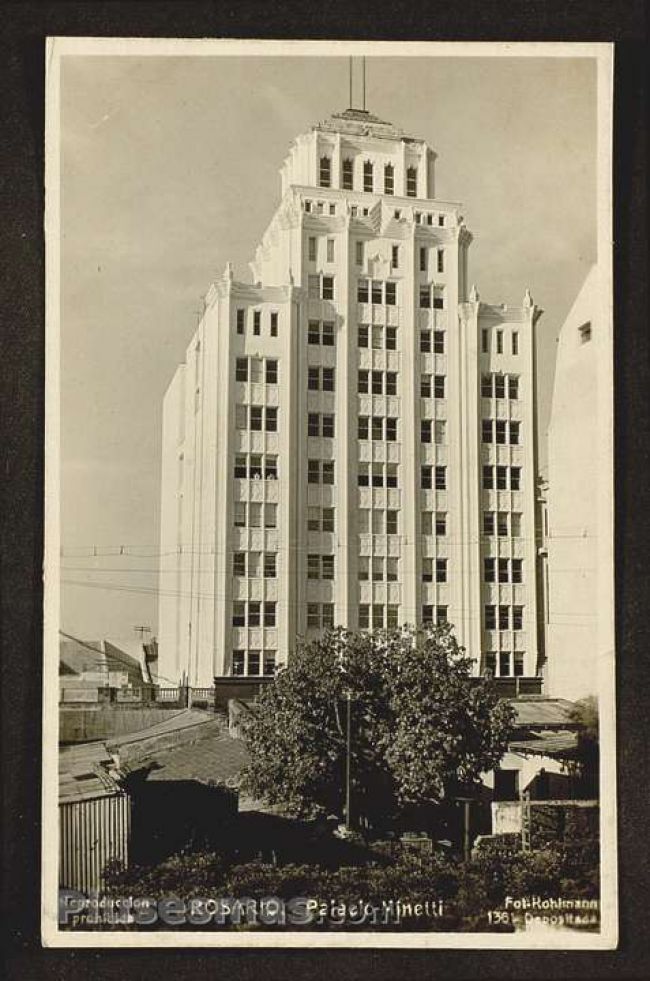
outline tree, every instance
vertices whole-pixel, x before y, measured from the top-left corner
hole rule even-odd
[[[475,786],[481,773],[500,764],[513,723],[512,707],[500,700],[491,681],[471,677],[471,660],[458,645],[449,626],[418,631],[408,628],[370,634],[349,632],[341,627],[326,633],[321,639],[300,645],[287,668],[262,692],[243,728],[251,759],[243,780],[249,793],[301,815],[344,814],[346,758],[346,711],[351,710],[351,746],[350,763],[354,815],[363,815],[375,826],[393,819],[409,805],[436,804],[451,798],[458,787]]]
[[[598,797],[599,783],[599,724],[598,701],[594,696],[587,696],[574,704],[570,714],[571,721],[579,725],[577,744],[576,760],[579,765],[582,775],[582,792],[588,796]]]

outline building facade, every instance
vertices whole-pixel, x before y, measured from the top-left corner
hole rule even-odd
[[[599,693],[610,680],[603,672],[612,671],[614,643],[613,604],[612,427],[611,376],[608,372],[609,336],[606,327],[608,318],[603,299],[603,271],[596,265],[590,271],[560,331],[548,439],[548,598],[547,633],[548,660],[547,693],[575,699]]]
[[[468,281],[468,251],[472,240],[459,205],[435,198],[435,153],[425,144],[365,111],[350,108],[297,137],[281,170],[281,200],[252,261],[253,285],[235,281],[230,266],[206,295],[203,316],[165,397],[163,416],[159,675],[175,681],[184,673],[192,684],[209,684],[215,675],[264,675],[287,661],[299,636],[311,637],[335,623],[359,630],[448,620],[480,671],[527,676],[538,674],[535,502],[536,472],[535,328],[538,312],[527,290],[519,308],[485,304]]]

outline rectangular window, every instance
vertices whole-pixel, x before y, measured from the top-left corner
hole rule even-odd
[[[242,308],[238,308],[236,316],[236,328],[238,334],[243,335],[245,331],[245,317],[246,311]]]
[[[483,467],[483,488],[487,490],[492,490],[494,486],[493,479],[493,467],[488,465]]]
[[[396,558],[390,557],[386,559],[386,582],[397,582],[397,573],[398,567]]]
[[[519,558],[512,559],[511,567],[512,569],[512,583],[522,583],[523,579],[523,560]]]
[[[433,472],[433,468],[430,466],[421,466],[421,488],[428,490],[432,489]]]
[[[444,273],[445,266],[444,259],[444,249],[439,248],[437,251],[437,273]]]
[[[503,420],[496,420],[495,427],[495,439],[496,443],[502,445],[506,443],[506,422]]]
[[[427,309],[431,307],[431,290],[429,285],[425,285],[420,287],[419,292],[419,307],[422,309]]]
[[[422,398],[430,398],[432,391],[432,375],[425,374],[421,376],[420,390],[420,394]]]
[[[326,262],[330,263],[334,262],[334,245],[335,247],[334,239],[328,238],[326,241]]]
[[[326,580],[334,580],[334,555],[321,555],[322,574],[322,578]]]
[[[265,378],[266,384],[278,384],[278,361],[274,359],[266,359],[265,366]]]
[[[319,176],[319,183],[321,187],[329,188],[331,184],[331,158],[327,156],[320,157]]]
[[[383,299],[383,285],[381,281],[377,280],[371,280],[371,300],[373,304],[378,305],[382,303]]]
[[[246,577],[246,553],[242,552],[237,552],[233,554],[233,576],[240,577]]]
[[[384,577],[384,559],[380,556],[374,556],[371,563],[372,569],[372,581],[374,582],[383,581]]]
[[[382,349],[383,345],[383,328],[378,325],[372,325],[371,338],[371,343],[372,349],[377,350]]]
[[[441,537],[446,536],[447,526],[447,516],[445,512],[437,512],[435,518],[435,535]]]
[[[386,625],[387,629],[393,629],[398,626],[399,610],[398,605],[388,604],[386,608]]]
[[[251,502],[249,505],[248,521],[249,527],[257,528],[261,527],[261,518],[262,514],[261,509],[261,504]]]
[[[334,508],[322,508],[322,532],[334,532],[335,528],[335,513]]]
[[[266,627],[276,627],[276,601],[266,601],[264,604],[264,621],[263,625]]]
[[[308,367],[308,390],[316,391],[320,389],[320,369],[317,367]]]
[[[433,534],[433,512],[429,511],[421,511],[421,529],[422,535],[429,535]]]
[[[417,195],[417,168],[413,167],[408,167],[406,177],[406,190],[407,196],[416,197]]]
[[[358,468],[358,487],[367,487],[370,485],[369,476],[369,465],[366,463],[359,463]]]
[[[481,428],[482,434],[482,443],[487,444],[492,443],[493,439],[493,421],[490,419],[483,419]]]
[[[321,510],[317,507],[309,507],[307,511],[307,526],[309,531],[320,531],[321,525]]]
[[[439,354],[445,354],[445,336],[443,331],[435,330],[433,336],[433,349],[434,353]]]
[[[521,519],[522,517],[520,513],[514,512],[511,515],[511,535],[514,539],[520,537],[521,533]]]
[[[499,605],[498,610],[498,625],[500,630],[508,630],[510,622],[510,608],[506,605]]]
[[[246,527],[246,502],[235,502],[234,509],[234,523],[235,527]]]
[[[278,456],[269,454],[265,458],[265,464],[264,475],[265,479],[276,480],[278,476],[277,457]]]
[[[496,630],[496,607],[493,605],[485,605],[484,610],[485,630]]]
[[[518,445],[520,438],[520,423],[517,421],[511,421],[509,425],[509,429],[510,445]]]
[[[250,650],[248,653],[248,666],[247,675],[259,675],[260,671],[260,650]]]
[[[390,509],[386,511],[386,535],[394,535],[398,534],[398,511],[396,510]]]
[[[277,504],[273,503],[266,503],[264,506],[264,524],[265,528],[277,528]]]
[[[422,581],[426,583],[430,583],[434,581],[434,559],[425,557],[422,561]]]
[[[333,438],[335,434],[335,418],[333,414],[323,414],[322,419],[322,436],[326,438]]]
[[[358,392],[361,394],[369,394],[369,371],[365,370],[358,370]]]
[[[514,375],[510,375],[508,378],[508,398],[511,400],[518,400],[519,385],[518,384],[519,380],[518,376]]]
[[[433,605],[427,604],[422,606],[422,622],[424,625],[428,625],[432,626],[433,624],[434,609]]]
[[[499,511],[496,516],[497,528],[497,535],[500,537],[508,537],[508,513],[503,511]]]
[[[498,583],[506,583],[509,581],[508,572],[508,560],[504,558],[499,558],[498,563]]]
[[[445,375],[434,375],[434,398],[445,399]]]
[[[391,268],[395,269],[399,268],[399,245],[393,245],[391,249]]]
[[[433,309],[445,309],[445,290],[444,286],[438,285],[434,285],[433,290]]]
[[[393,326],[387,326],[385,329],[385,346],[387,350],[397,350],[397,328]]]
[[[488,330],[483,328],[482,332],[482,353],[488,353],[489,349],[489,343]]]
[[[373,463],[371,466],[371,485],[378,488],[384,486],[384,478],[383,463]]]
[[[385,301],[386,305],[395,306],[397,297],[397,283],[388,281],[385,285]]]
[[[237,601],[233,603],[233,610],[232,623],[233,627],[244,627],[245,625],[246,608],[244,602]]]
[[[370,608],[368,604],[360,604],[358,610],[359,608],[359,629],[364,630],[369,629],[370,625]]]
[[[495,559],[487,556],[484,560],[484,581],[487,583],[495,583]]]
[[[267,432],[277,432],[277,427],[278,411],[277,407],[273,407],[267,406],[265,412],[265,427]]]
[[[270,319],[270,337],[278,337],[278,312],[271,312]]]
[[[518,336],[518,332],[514,331],[513,330],[511,338],[511,347],[512,355],[518,355],[519,351]]]
[[[349,158],[344,158],[342,165],[342,188],[348,190],[353,190],[353,160]]]
[[[237,382],[248,382],[248,358],[237,358],[236,363],[235,378]]]
[[[510,470],[510,489],[513,491],[519,491],[521,486],[521,467],[512,467]]]
[[[322,329],[321,340],[323,346],[334,346],[335,339],[334,334],[334,322],[322,322]]]
[[[357,241],[355,244],[355,253],[356,265],[363,266],[364,262],[364,241]]]
[[[437,558],[436,561],[436,581],[439,583],[447,583],[447,558]]]
[[[496,471],[496,486],[497,490],[507,490],[507,480],[508,468],[504,466],[497,466]]]
[[[320,434],[320,417],[318,413],[308,413],[308,436],[314,437],[318,437]]]
[[[383,373],[380,371],[372,371],[371,376],[371,390],[373,395],[383,395]]]
[[[276,553],[264,553],[264,563],[263,572],[264,578],[276,578],[277,574],[276,569]]]
[[[308,344],[318,345],[320,342],[320,321],[309,320],[308,325]]]
[[[445,605],[438,605],[436,609],[436,625],[440,627],[448,623],[448,607]]]
[[[322,625],[323,629],[330,629],[334,627],[334,603],[324,603],[322,606]]]
[[[392,371],[388,371],[385,377],[385,381],[386,395],[393,396],[397,395],[397,373]]]
[[[358,325],[358,346],[361,348],[368,348],[369,344],[369,334],[368,325]]]
[[[232,676],[243,676],[245,672],[245,654],[244,650],[236,649],[232,651]]]
[[[237,404],[235,408],[235,428],[239,430],[246,430],[248,427],[248,407],[245,405]]]
[[[373,629],[383,629],[384,625],[384,607],[380,604],[373,604],[372,609]]]
[[[481,396],[484,398],[492,398],[492,374],[483,374],[481,377]]]
[[[259,453],[255,453],[250,459],[248,465],[248,476],[253,480],[262,480],[262,458]]]
[[[500,399],[505,398],[505,376],[499,373],[495,375],[494,380],[494,390],[495,398]]]
[[[496,334],[496,348],[497,354],[503,354],[503,331],[497,329]]]
[[[261,330],[261,311],[254,311],[253,334],[259,337]]]
[[[262,423],[263,411],[261,406],[250,406],[250,427],[251,431],[262,431]]]
[[[322,281],[322,298],[325,300],[334,300],[334,277],[330,276],[323,276]]]
[[[309,603],[307,606],[307,625],[308,629],[319,629],[321,624],[319,603]]]
[[[446,466],[435,466],[435,490],[446,490],[447,485],[446,482]]]
[[[384,166],[384,193],[387,195],[394,195],[394,168],[392,164],[389,163]]]
[[[316,275],[308,275],[308,297],[311,299],[320,299],[320,276]]]
[[[370,560],[368,556],[360,556],[358,563],[358,579],[361,581],[369,581]]]
[[[322,368],[322,390],[332,392],[335,390],[335,383],[334,368]]]
[[[380,417],[372,417],[372,441],[381,441],[383,438],[383,419]]]
[[[391,488],[396,488],[398,485],[397,468],[397,464],[389,463],[386,466],[386,487]]]
[[[420,353],[430,353],[432,348],[431,347],[431,331],[427,330],[420,330]]]
[[[428,249],[425,247],[420,247],[419,252],[419,268],[421,272],[427,272],[428,268]]]
[[[386,441],[397,441],[397,419],[392,417],[387,417],[385,427],[385,437]]]
[[[322,461],[322,483],[325,485],[334,485],[334,461]]]
[[[501,651],[499,654],[499,677],[508,677],[511,673],[511,653],[508,651]]]
[[[513,655],[514,661],[514,674],[517,678],[523,676],[524,672],[524,652],[515,651]]]
[[[308,237],[308,261],[316,261],[317,255],[317,242],[316,237]]]
[[[523,630],[523,606],[513,606],[512,610],[513,630],[518,631]]]
[[[358,416],[358,440],[369,440],[369,416]]]
[[[372,523],[371,524],[373,536],[381,535],[384,533],[385,519],[384,510],[376,509],[371,512]]]
[[[369,281],[366,279],[359,279],[357,286],[357,300],[359,303],[363,303],[367,304],[369,301]]]
[[[446,442],[446,420],[435,420],[434,425],[434,440],[437,445],[444,445]]]
[[[483,517],[484,518],[483,525],[483,534],[486,536],[493,536],[495,533],[495,517],[494,512],[486,511]]]
[[[421,442],[427,444],[432,442],[432,420],[428,419],[421,419]]]

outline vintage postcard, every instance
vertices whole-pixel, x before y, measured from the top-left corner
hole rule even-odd
[[[614,948],[617,943],[613,553],[612,48],[610,44],[290,42],[60,37],[48,39],[46,148],[47,394],[42,930],[48,946]]]

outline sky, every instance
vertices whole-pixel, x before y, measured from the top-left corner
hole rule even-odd
[[[196,327],[201,298],[231,260],[236,278],[250,281],[249,261],[280,200],[279,170],[293,137],[348,105],[348,57],[206,57],[67,55],[61,61],[61,629],[82,638],[134,637],[134,626],[156,627],[162,397]],[[436,197],[462,203],[466,224],[475,237],[469,252],[470,277],[487,303],[520,303],[527,287],[544,313],[538,325],[538,386],[541,466],[545,464],[544,434],[548,423],[558,331],[596,257],[596,62],[593,58],[400,57],[367,57],[367,109],[429,143],[436,152]]]

